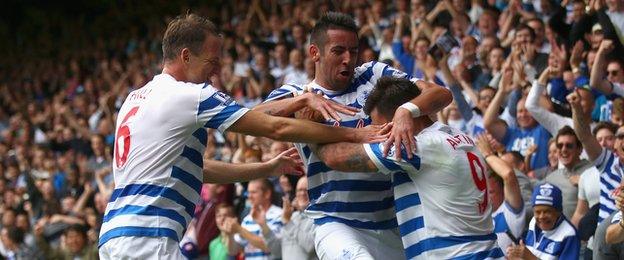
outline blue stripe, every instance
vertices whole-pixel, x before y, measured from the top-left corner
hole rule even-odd
[[[603,204],[600,205],[600,210],[602,210],[608,213],[609,214],[613,213],[616,209],[612,209],[607,206]]]
[[[247,257],[254,257],[269,256],[270,254],[271,253],[259,252],[254,252],[252,253],[244,253],[244,256]]]
[[[369,144],[369,146],[375,155],[378,159],[384,166],[386,168],[391,171],[400,171],[401,169],[399,165],[398,165],[393,161],[388,159],[383,156],[383,152],[380,149],[380,144],[376,143],[372,143],[374,144]]]
[[[410,178],[408,173],[404,172],[395,172],[393,175],[393,181],[392,186],[395,187],[396,187],[405,183],[412,182],[411,178]]]
[[[388,197],[380,201],[353,202],[327,202],[323,203],[313,204],[308,207],[308,210],[314,211],[329,212],[347,212],[370,213],[376,211],[391,209],[393,206],[393,197]]]
[[[195,204],[183,196],[177,191],[173,189],[149,184],[131,184],[121,188],[115,189],[111,195],[110,202],[114,202],[118,197],[121,197],[135,195],[143,195],[153,197],[163,197],[171,200],[176,202],[185,208],[185,212],[192,217],[195,209]]]
[[[198,128],[192,135],[196,138],[197,138],[200,143],[204,146],[208,145],[207,144],[208,136],[206,129],[202,128]]]
[[[205,125],[205,127],[216,129],[235,113],[241,109],[244,108],[239,105],[235,103],[233,103],[228,106],[212,117]]]
[[[487,241],[489,240],[496,241],[497,237],[494,233],[486,235],[460,236],[439,237],[435,237],[422,240],[417,243],[410,246],[406,249],[406,255],[408,259],[413,258],[425,252],[432,250],[444,248],[466,243],[471,243],[477,241]]]
[[[424,228],[424,219],[421,215],[421,217],[414,218],[406,222],[399,224],[399,228],[401,236],[405,236],[419,229]]]
[[[304,153],[304,157],[307,158],[309,158],[311,154],[311,150],[307,145],[302,148],[302,152]]]
[[[153,206],[142,206],[128,205],[121,208],[110,210],[103,218],[102,222],[107,222],[116,217],[122,215],[132,215],[155,216],[162,216],[178,222],[182,228],[186,228],[187,223],[185,218],[178,213],[174,210],[169,209],[165,209]]]
[[[221,104],[223,102],[213,97],[216,93],[211,96],[212,97],[207,98],[199,103],[198,110],[197,114],[199,115],[205,111],[214,109],[215,108]]]
[[[418,193],[412,193],[414,194],[407,195],[398,199],[395,200],[395,208],[396,212],[399,212],[410,207],[420,205],[421,201]]]
[[[489,258],[497,259],[498,258],[502,258],[505,256],[502,250],[498,247],[495,248],[487,251],[483,251],[466,255],[455,257],[450,259],[457,260],[479,260]]]
[[[332,180],[334,181],[329,181],[308,190],[309,197],[314,200],[318,199],[321,195],[327,193],[335,191],[347,191],[351,192],[356,191],[390,191],[391,187],[391,183],[388,181],[378,181],[356,180]]]
[[[194,149],[187,146],[186,145],[183,149],[181,156],[185,157],[186,158],[194,164],[200,168],[203,168],[203,158],[202,153],[199,152]]]
[[[340,223],[356,228],[376,230],[383,230],[395,228],[397,227],[397,223],[395,218],[388,220],[376,222],[374,221],[369,221],[351,220],[334,217],[328,216],[318,219],[314,219],[314,223],[317,225],[322,225],[326,223],[330,223],[335,222]]]
[[[502,233],[507,232],[505,231],[509,229],[507,222],[503,213],[501,213],[493,217],[494,225],[494,233]]]
[[[321,161],[317,162],[316,162],[308,164],[307,171],[308,178],[309,177],[311,177],[321,173],[332,171],[333,170],[326,165],[326,164]]]
[[[614,187],[604,179],[602,178],[601,177],[600,182],[606,186],[607,191],[609,191],[609,192],[613,190],[616,187]]]
[[[99,240],[98,247],[100,247],[104,244],[111,239],[118,237],[132,236],[145,237],[167,237],[176,241],[177,243],[179,240],[177,234],[174,230],[166,228],[137,227],[133,226],[126,226],[122,227],[119,227],[112,229],[105,233],[100,236]]]
[[[198,180],[194,175],[190,173],[185,171],[179,167],[173,166],[172,169],[171,176],[181,181],[191,188],[198,194],[200,194],[203,182],[203,181]]]

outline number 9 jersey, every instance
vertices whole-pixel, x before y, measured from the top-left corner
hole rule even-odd
[[[367,154],[383,174],[391,174],[397,219],[407,259],[496,259],[504,257],[502,250],[498,247],[493,229],[491,214],[491,206],[488,200],[487,178],[488,174],[486,163],[476,148],[474,141],[462,132],[440,123],[436,122],[416,136],[418,150],[412,159],[408,159],[405,149],[401,149],[401,161],[395,160],[395,146],[387,157],[383,158],[383,143],[364,145]]]

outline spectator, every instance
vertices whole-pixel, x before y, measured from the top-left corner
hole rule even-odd
[[[64,246],[58,249],[52,248],[43,236],[43,225],[39,225],[35,227],[35,234],[37,242],[37,247],[42,251],[46,258],[53,259],[67,259],[65,260],[75,259],[94,260],[99,259],[98,253],[98,249],[95,244],[89,242],[85,227],[80,225],[70,225],[64,232]]]
[[[271,259],[280,258],[281,252],[281,232],[283,224],[281,220],[282,209],[271,204],[271,198],[273,195],[273,185],[266,179],[258,179],[250,182],[248,188],[249,198],[252,208],[251,212],[239,223],[235,218],[229,218],[225,221],[224,230],[230,237],[225,240],[229,255],[237,255],[240,251],[244,253],[246,259]],[[267,238],[275,236],[277,239],[271,240]]]
[[[225,220],[228,218],[235,218],[234,207],[224,203],[220,203],[215,208],[215,218],[216,224],[220,232],[220,234],[210,242],[209,249],[210,254],[208,259],[217,260],[226,260],[231,258],[228,254],[227,244],[230,243],[226,240],[230,239],[231,235],[226,232],[224,225]]]
[[[284,225],[282,232],[282,256],[297,259],[318,259],[315,252],[314,245],[314,238],[315,230],[313,220],[304,214],[304,210],[309,205],[308,186],[307,177],[301,177],[297,183],[296,188],[296,198],[291,202],[289,196],[283,196],[283,206],[282,221]]]
[[[562,191],[555,186],[548,183],[545,183],[535,187],[532,200],[534,216],[529,225],[529,230],[525,238],[526,244],[522,240],[519,245],[510,246],[507,250],[507,254],[510,259],[542,259],[546,258],[561,259],[579,259],[580,241],[577,236],[575,228],[562,213]]]

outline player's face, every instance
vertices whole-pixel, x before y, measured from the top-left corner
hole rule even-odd
[[[582,151],[582,147],[579,147],[574,136],[570,135],[563,135],[558,137],[556,143],[558,151],[559,159],[560,162],[567,167],[571,167],[579,161],[580,161],[580,155]]]
[[[189,63],[187,64],[186,71],[187,81],[193,83],[200,84],[209,81],[210,77],[217,74],[220,68],[220,60],[222,41],[221,37],[210,34],[208,34],[200,52],[197,56],[191,52],[189,55]]]
[[[379,125],[384,124],[390,121],[382,114],[381,114],[377,108],[374,108],[371,112],[370,116],[371,118],[372,124]]]
[[[536,218],[536,223],[540,229],[545,230],[551,230],[554,228],[555,224],[561,213],[559,212],[553,207],[545,205],[537,205],[533,207],[534,215],[535,220]]]
[[[327,39],[325,45],[320,53],[319,60],[319,73],[317,73],[317,77],[322,77],[329,86],[323,86],[335,90],[343,90],[347,88],[353,76],[358,56],[358,38],[356,33],[338,29],[331,29],[327,31]]]

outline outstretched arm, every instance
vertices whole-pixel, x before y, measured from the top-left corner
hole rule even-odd
[[[295,148],[290,148],[290,149],[280,154],[276,157],[266,162],[258,163],[235,164],[222,162],[213,160],[204,160],[203,179],[203,183],[229,183],[241,181],[247,181],[260,178],[266,178],[272,176],[279,176],[285,174],[295,174],[302,175],[303,172],[301,160]]]
[[[227,129],[231,131],[250,135],[267,137],[275,140],[293,142],[314,143],[351,142],[366,143],[386,140],[386,138],[378,133],[381,128],[375,126],[355,129],[351,128],[333,127],[305,120],[300,120],[282,117],[271,116],[257,111],[249,111]]]
[[[581,141],[586,152],[588,156],[591,161],[595,161],[599,157],[602,152],[602,148],[595,137],[591,132],[590,127],[590,123],[591,119],[586,116],[583,112],[580,103],[580,96],[577,89],[575,91],[567,96],[568,103],[571,105],[572,110],[574,129],[577,135]]]

